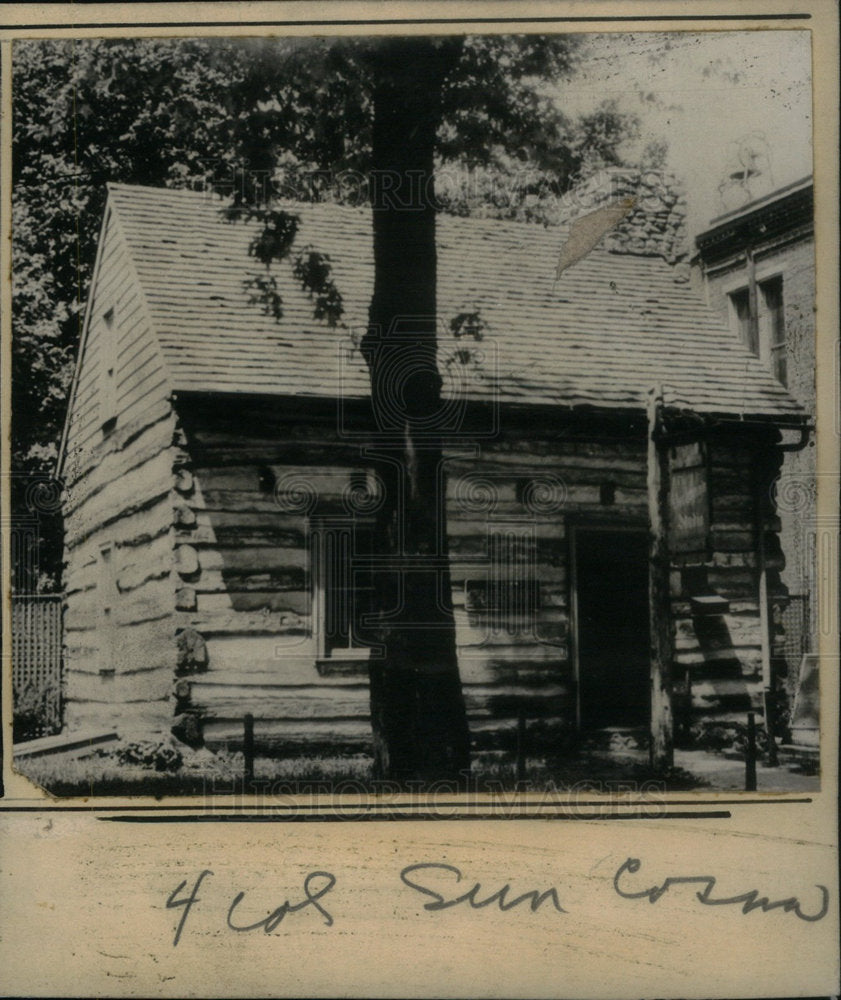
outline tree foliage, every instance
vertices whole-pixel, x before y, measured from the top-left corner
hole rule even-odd
[[[242,56],[234,46],[187,40],[116,41],[99,39],[16,42],[13,51],[13,288],[12,430],[13,508],[23,515],[28,487],[34,477],[48,477],[53,473],[95,252],[108,180],[177,187],[190,183],[236,158],[229,138],[238,120],[224,100],[232,73]],[[61,535],[58,515],[40,511],[40,574],[14,567],[16,589],[55,588],[60,584]]]
[[[276,197],[367,201],[377,44],[368,39],[71,39],[15,42],[13,54],[13,462],[22,489],[29,477],[53,473],[108,181],[175,187],[210,185],[233,196],[234,207],[242,212]],[[461,214],[478,213],[549,222],[552,198],[595,157],[612,162],[635,123],[609,108],[574,122],[563,116],[545,83],[575,71],[579,48],[571,36],[476,36],[457,39],[458,57],[444,79],[437,123],[438,208]],[[341,296],[317,247],[296,248],[295,269],[321,319],[334,324],[341,315]],[[264,228],[251,250],[261,265],[293,251],[288,212]],[[42,583],[58,585],[60,554],[59,522],[43,516],[44,544],[41,555]],[[274,317],[282,316],[282,295],[269,271],[254,275],[249,296]],[[454,39],[432,40],[440,48],[454,45]],[[36,581],[17,580],[18,588],[32,588]]]

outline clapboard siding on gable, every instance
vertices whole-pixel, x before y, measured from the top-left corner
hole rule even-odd
[[[172,479],[174,420],[160,351],[152,330],[145,301],[115,214],[109,213],[102,238],[95,285],[91,293],[74,395],[64,444],[65,538],[67,557],[65,622],[68,726],[78,728],[95,719],[97,727],[116,719],[124,729],[168,726],[171,713],[169,700],[176,657],[173,621],[172,546]],[[103,398],[106,358],[113,362],[113,427],[103,427],[107,417]]]
[[[65,447],[70,455],[86,456],[97,449],[104,419],[102,394],[105,364],[108,353],[107,340],[113,340],[115,366],[113,375],[119,418],[127,413],[134,417],[138,404],[145,409],[155,400],[155,394],[149,390],[156,384],[161,398],[166,395],[162,355],[152,330],[143,292],[140,286],[115,213],[110,212],[103,233],[100,256],[97,265],[97,281],[90,297],[87,320]]]
[[[256,716],[258,737],[283,751],[370,747],[366,646],[355,633],[327,639],[329,614],[341,616],[347,587],[324,582],[327,545],[363,544],[380,468],[368,450],[371,419],[357,397],[365,392],[365,372],[342,332],[314,325],[309,301],[282,275],[285,316],[279,325],[249,305],[241,282],[249,267],[247,229],[221,222],[217,206],[187,192],[157,192],[112,188],[63,448],[67,564],[65,631],[69,725],[116,723],[122,730],[168,731],[213,745],[240,740],[245,712]],[[734,347],[663,261],[596,253],[567,274],[561,302],[527,260],[552,241],[542,230],[481,220],[442,220],[441,252],[459,255],[466,267],[441,269],[446,314],[481,303],[489,320],[487,352],[495,367],[470,384],[465,429],[444,451],[448,559],[459,663],[471,732],[478,747],[513,738],[520,715],[561,737],[582,724],[594,629],[611,627],[603,605],[622,604],[615,586],[600,593],[585,578],[585,559],[603,559],[608,538],[607,575],[622,580],[633,551],[638,581],[647,573],[648,486],[644,400],[655,379],[668,378],[674,405],[704,415],[709,490],[709,550],[694,571],[672,561],[670,610],[676,681],[686,687],[694,717],[712,718],[759,705],[762,690],[757,544],[762,535],[770,587],[778,588],[782,562],[772,509],[760,530],[757,520],[756,455],[774,456],[779,426],[797,426],[802,417],[796,403]],[[367,215],[335,206],[301,206],[310,236],[327,241],[350,313],[368,301],[370,271]],[[691,599],[712,592],[730,602],[714,621],[699,621]],[[635,657],[648,656],[648,621],[634,622]],[[344,553],[341,573],[366,572],[364,546],[356,558]],[[497,252],[503,246],[512,260],[512,277],[500,278]],[[498,430],[487,434],[488,398],[496,392]],[[617,281],[628,295],[605,293]],[[617,349],[633,335],[635,351]]]

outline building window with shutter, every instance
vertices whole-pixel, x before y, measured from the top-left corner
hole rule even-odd
[[[787,381],[786,348],[783,293],[783,280],[780,275],[760,283],[758,287],[758,326],[760,345],[766,348],[764,352],[773,374],[784,386]]]
[[[733,325],[741,343],[757,356],[759,355],[759,347],[753,325],[751,321],[750,298],[748,288],[742,288],[730,294],[731,317]]]
[[[757,282],[755,304],[751,300],[750,287],[741,287],[728,294],[732,328],[744,346],[766,364],[776,379],[785,385],[787,381],[786,344],[783,287],[783,279],[780,274]]]

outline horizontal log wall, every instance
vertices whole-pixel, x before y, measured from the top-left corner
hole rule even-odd
[[[176,710],[200,713],[209,741],[238,740],[245,712],[256,715],[258,733],[278,746],[370,746],[366,668],[318,669],[313,635],[310,512],[342,513],[354,480],[369,465],[329,427],[243,416],[177,423],[164,399],[129,424],[124,424],[79,470],[68,493],[67,645],[72,715],[79,720],[97,705],[124,705],[128,716],[152,712],[169,725]],[[563,729],[574,727],[576,690],[572,653],[570,542],[572,524],[646,525],[644,441],[563,435],[536,441],[525,431],[482,444],[481,456],[457,450],[446,456],[449,549],[459,662],[472,733],[480,746],[513,736],[518,714]],[[761,687],[751,447],[718,441],[712,446],[712,554],[706,566],[707,588],[729,599],[725,643],[704,641],[693,619],[683,573],[673,566],[672,585],[677,681],[690,677],[694,713],[708,717],[742,712],[759,702]],[[119,672],[102,676],[97,623],[102,621],[99,552],[104,541],[113,543],[119,598],[110,617],[119,636]],[[511,576],[540,585],[534,617],[479,610],[474,595]],[[515,550],[498,549],[499,538],[519,538]],[[494,553],[514,551],[514,563],[499,562]],[[776,523],[765,525],[772,542]],[[243,438],[249,426],[260,436]],[[769,565],[777,558],[770,544]]]
[[[728,599],[729,611],[711,621],[694,619],[685,582],[686,575],[675,569],[672,575],[672,610],[675,623],[675,680],[679,690],[688,684],[691,695],[691,721],[744,720],[748,710],[763,711],[763,693],[759,607],[756,508],[754,466],[758,445],[747,436],[739,440],[720,436],[710,442],[711,554],[704,567],[705,591]],[[770,516],[765,525],[766,565],[776,576],[782,563],[775,534],[779,527],[779,519]]]
[[[241,433],[234,429],[210,446],[201,436],[198,461],[185,464],[175,528],[176,571],[179,581],[176,596],[176,628],[197,633],[205,645],[207,662],[197,671],[186,671],[181,688],[182,704],[202,715],[205,739],[212,745],[241,738],[243,714],[250,711],[258,718],[258,737],[265,742],[270,737],[279,753],[289,747],[370,744],[367,682],[364,673],[353,677],[326,677],[318,673],[312,624],[310,541],[306,488],[317,492],[320,502],[338,511],[351,479],[347,451],[333,445],[333,458],[345,465],[325,466],[278,463],[283,454],[283,440],[241,442]],[[289,455],[300,458],[300,440],[308,431],[290,432]],[[296,503],[295,482],[304,485],[305,492]],[[282,487],[286,480],[292,492],[285,497]]]
[[[166,407],[153,407],[98,446],[97,460],[87,462],[68,486],[66,510],[65,639],[67,725],[70,729],[118,727],[122,731],[168,728],[172,711],[170,695],[175,665],[173,554],[173,436],[176,423]],[[107,564],[103,560],[103,546],[110,550]]]
[[[576,689],[570,638],[570,524],[594,514],[604,523],[644,522],[646,507],[644,453],[641,446],[625,442],[565,440],[534,442],[527,434],[511,435],[483,446],[481,460],[453,454],[448,457],[448,526],[459,660],[469,712],[472,690],[496,692],[487,699],[488,712],[470,711],[471,730],[478,745],[493,744],[500,734],[513,735],[520,710],[531,723],[542,719],[564,730],[574,729]],[[471,609],[470,589],[500,575],[538,582],[538,605],[530,622]],[[514,561],[506,566],[505,543],[500,551],[495,548],[498,539],[522,538]],[[612,484],[612,504],[601,504],[603,483]],[[503,566],[494,565],[501,554]]]
[[[295,484],[304,484],[325,508],[339,512],[354,470],[365,468],[354,450],[317,425],[294,427],[279,422],[277,435],[270,434],[266,420],[254,420],[261,436],[242,442],[239,428],[223,428],[217,420],[194,433],[197,446],[187,524],[176,530],[177,542],[187,547],[178,628],[195,628],[207,641],[207,671],[190,678],[190,699],[206,714],[205,733],[210,740],[238,740],[244,712],[255,713],[258,733],[278,745],[326,745],[332,740],[367,747],[370,737],[364,664],[356,673],[321,676],[316,668],[311,616],[307,495],[293,496]],[[524,433],[482,445],[481,458],[455,452],[446,457],[450,562],[460,669],[472,732],[483,743],[514,732],[518,712],[568,728],[575,719],[575,684],[570,637],[569,526],[573,523],[646,524],[646,495],[643,441],[565,438],[536,442]],[[712,524],[713,554],[707,566],[709,589],[731,599],[730,612],[723,618],[732,644],[727,649],[701,648],[678,566],[672,571],[677,680],[690,673],[695,714],[721,715],[757,704],[761,691],[750,448],[728,445],[715,449],[711,487],[716,493]],[[493,535],[501,533],[527,535],[515,574],[539,580],[539,606],[534,621],[503,621],[470,607],[469,590],[500,573],[490,556]]]

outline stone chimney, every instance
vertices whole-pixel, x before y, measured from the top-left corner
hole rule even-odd
[[[611,253],[661,257],[671,264],[681,264],[689,259],[689,250],[686,232],[686,199],[675,177],[662,171],[611,167],[602,169],[568,191],[561,199],[560,225],[567,225],[576,219],[609,205],[629,204],[629,210],[601,239],[598,246]]]

